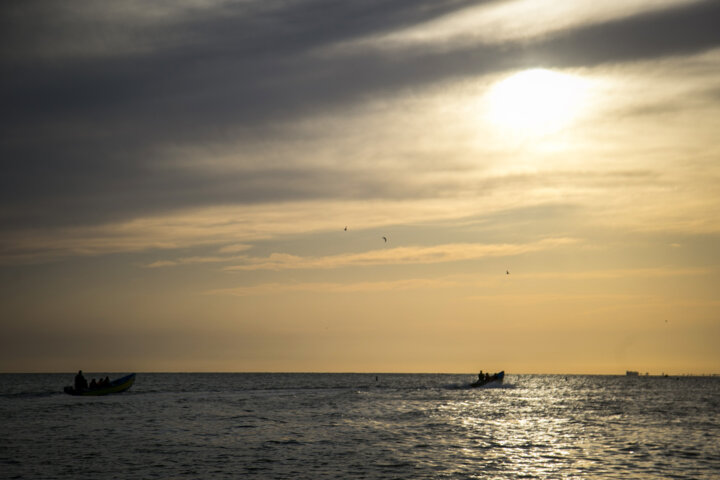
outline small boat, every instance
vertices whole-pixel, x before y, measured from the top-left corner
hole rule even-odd
[[[133,373],[112,381],[107,385],[99,387],[84,389],[77,392],[73,386],[67,386],[64,388],[64,392],[71,395],[88,396],[97,396],[123,392],[129,389],[134,383],[136,374]]]
[[[503,383],[504,375],[504,371],[501,371],[493,375],[490,375],[488,378],[480,380],[480,379],[469,385],[471,388],[475,388],[487,386],[491,386],[500,385]]]

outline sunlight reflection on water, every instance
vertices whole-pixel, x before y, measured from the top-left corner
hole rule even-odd
[[[8,390],[0,396],[0,413],[6,424],[0,436],[0,461],[8,475],[29,478],[73,478],[77,472],[73,459],[82,458],[84,472],[93,476],[112,464],[119,478],[196,478],[211,474],[213,478],[551,478],[715,478],[720,466],[718,439],[720,378],[685,378],[681,379],[605,377],[508,376],[504,388],[466,389],[469,377],[445,375],[383,375],[376,384],[373,375],[229,375],[223,376],[143,374],[129,394],[95,399],[80,399],[48,391],[40,378],[23,378],[23,392]],[[14,380],[5,375],[5,386]],[[63,385],[57,376],[50,381]]]

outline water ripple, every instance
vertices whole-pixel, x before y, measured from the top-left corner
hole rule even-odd
[[[508,376],[504,388],[465,389],[471,377],[444,375],[379,375],[377,382],[374,375],[270,374],[140,374],[130,394],[96,398],[77,398],[57,393],[67,381],[66,376],[4,376],[5,391],[0,392],[0,463],[5,478],[67,478],[107,476],[107,465],[113,465],[112,477],[129,479],[152,478],[363,478],[372,479],[407,478],[631,478],[714,479],[720,469],[720,378],[684,378],[678,379],[575,376]]]

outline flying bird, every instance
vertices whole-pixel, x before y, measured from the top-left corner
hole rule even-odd
[[[344,231],[347,231],[347,226],[345,226]]]
[[[382,237],[385,242],[386,244],[387,242],[387,238],[384,236]]]
[[[506,270],[506,275],[509,275],[509,270]]]

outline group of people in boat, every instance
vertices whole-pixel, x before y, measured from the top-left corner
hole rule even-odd
[[[482,370],[479,371],[477,383],[482,383],[482,382],[486,383],[495,380],[499,378],[497,373],[492,375],[488,374],[487,372],[483,374]]]
[[[78,391],[97,389],[106,387],[110,385],[110,380],[107,375],[103,380],[102,378],[98,381],[94,377],[88,385],[88,383],[81,370],[79,370],[77,375],[75,376],[74,385],[75,390]]]

